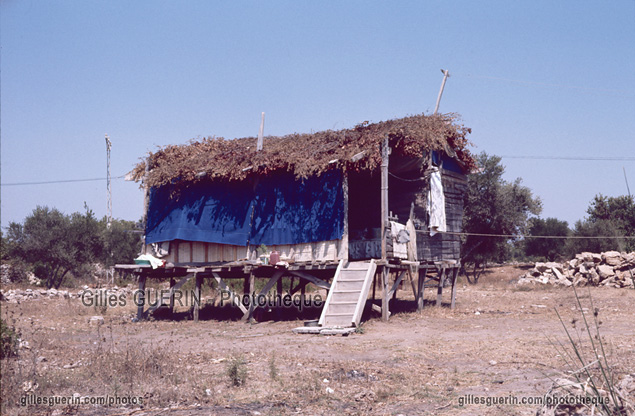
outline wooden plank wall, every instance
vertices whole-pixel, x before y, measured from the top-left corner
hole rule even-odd
[[[258,246],[247,247],[213,243],[183,241],[179,240],[170,242],[169,254],[162,258],[168,262],[177,263],[204,263],[229,262],[246,259],[249,252],[249,258],[254,260],[258,257],[257,252]],[[289,258],[296,262],[305,261],[337,261],[347,251],[341,250],[341,240],[330,240],[321,242],[290,245],[273,245],[267,247],[269,251],[277,250],[283,258]],[[148,253],[152,253],[152,248],[148,245]]]
[[[446,213],[446,223],[449,232],[462,232],[463,208],[463,198],[467,188],[467,176],[450,171],[442,170],[442,182],[444,190]],[[428,260],[433,261],[453,259],[460,260],[460,236],[456,235],[442,234],[430,235],[427,229],[417,230],[417,248],[419,260]],[[425,202],[425,197],[421,199]]]

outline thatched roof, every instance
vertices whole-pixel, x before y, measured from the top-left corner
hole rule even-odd
[[[309,134],[292,134],[280,137],[265,137],[263,151],[256,152],[257,138],[253,137],[229,140],[213,137],[180,145],[168,145],[149,155],[149,173],[146,181],[149,186],[156,187],[167,184],[186,184],[209,179],[240,180],[252,175],[262,175],[281,170],[293,172],[298,178],[305,178],[332,169],[377,170],[381,163],[381,143],[387,134],[393,151],[406,156],[420,157],[424,151],[436,150],[443,151],[456,159],[468,171],[475,167],[474,159],[467,148],[469,144],[467,137],[471,130],[457,122],[458,118],[455,114],[439,115],[418,115],[370,124],[366,122],[349,129],[336,131],[330,130]],[[142,181],[145,173],[145,160],[136,166],[132,173],[135,180]]]

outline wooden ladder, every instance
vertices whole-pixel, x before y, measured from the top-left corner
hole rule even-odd
[[[355,327],[359,325],[364,308],[376,269],[376,265],[374,260],[367,262],[362,261],[356,262],[348,262],[341,260],[337,269],[318,324],[323,327]]]

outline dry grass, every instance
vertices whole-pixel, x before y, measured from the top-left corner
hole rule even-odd
[[[572,291],[560,288],[543,288],[533,291],[515,290],[508,282],[515,271],[501,270],[489,275],[477,286],[459,285],[456,309],[430,307],[437,291],[428,291],[426,307],[421,314],[412,311],[412,293],[399,291],[398,311],[387,324],[370,315],[363,332],[346,337],[295,336],[290,330],[302,322],[289,321],[246,324],[240,322],[205,320],[196,324],[190,321],[158,321],[133,324],[129,320],[135,309],[128,307],[95,311],[74,300],[45,300],[3,305],[3,316],[14,323],[30,346],[21,349],[19,358],[2,361],[2,414],[46,414],[51,408],[15,406],[29,386],[36,395],[143,396],[146,410],[171,408],[169,415],[210,414],[333,414],[486,414],[490,415],[535,414],[537,406],[458,406],[459,398],[469,394],[492,396],[532,396],[546,394],[554,378],[569,370],[549,339],[567,340],[553,308],[557,308],[566,323],[579,313]],[[600,311],[607,357],[617,377],[635,368],[635,350],[632,337],[632,308],[635,292],[622,289],[593,288],[593,303]],[[130,410],[84,406],[62,410],[77,414],[128,414]],[[90,326],[87,319],[99,312],[105,317],[105,325]],[[236,373],[229,371],[236,362]]]

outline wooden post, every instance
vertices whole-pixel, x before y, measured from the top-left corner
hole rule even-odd
[[[389,283],[389,269],[384,265],[382,268],[382,321],[388,321],[390,315],[389,306],[389,287],[388,289]]]
[[[277,284],[276,288],[277,294],[278,296],[282,297],[283,286],[282,283],[282,278],[279,278],[276,283]]]
[[[435,115],[438,111],[440,103],[444,88],[447,79],[450,75],[448,70],[443,70],[444,69],[441,70],[444,75],[441,87],[438,96],[433,115],[434,113]]]
[[[439,307],[442,305],[442,296],[443,286],[445,282],[446,274],[446,266],[444,265],[443,264],[439,270],[439,279],[438,283],[437,292],[436,306]]]
[[[174,312],[174,304],[175,296],[173,291],[172,290],[175,284],[175,279],[174,277],[170,277],[170,290],[169,307],[170,313],[173,314]]]
[[[143,180],[144,192],[144,202],[143,221],[142,219],[144,233],[143,238],[143,248],[142,252],[145,254],[148,254],[148,250],[147,245],[145,239],[145,233],[147,229],[147,224],[149,205],[149,198],[150,188],[148,184],[149,172],[150,170],[149,165],[150,161],[148,156],[145,161],[145,171]]]
[[[372,297],[373,303],[376,298],[376,289],[377,277],[377,273],[375,273],[375,275],[373,277],[373,284],[372,293]]]
[[[261,117],[261,122],[258,136],[257,145],[257,151],[261,151],[263,148],[263,138],[264,128],[265,116],[265,112],[262,112]]]
[[[143,272],[139,275],[138,296],[136,300],[137,302],[137,321],[141,321],[143,318],[143,314],[145,303],[145,298],[146,276]]]
[[[387,246],[386,242],[389,211],[388,192],[388,179],[389,157],[389,144],[388,135],[385,135],[381,150],[382,154],[381,173],[381,250],[382,260],[386,262],[387,256]]]
[[[202,295],[201,294],[201,289],[203,277],[197,273],[195,273],[195,294],[193,315],[194,322],[199,322],[199,312]]]
[[[254,272],[250,272],[249,276],[246,277],[244,288],[244,295],[247,295],[249,299],[249,309],[248,313],[243,316],[241,320],[244,321],[249,321],[253,318],[254,304],[254,285],[255,277],[253,273]]]
[[[306,287],[306,282],[298,282],[302,284],[301,285],[300,293],[301,305],[305,305]]]
[[[343,178],[342,184],[344,217],[343,220],[343,233],[338,254],[338,260],[349,260],[349,194],[348,178],[345,172],[342,172]]]
[[[424,309],[424,296],[425,282],[427,275],[427,267],[423,267],[420,271],[419,269],[417,287],[418,285],[417,300],[417,311],[420,312]]]
[[[453,270],[452,286],[451,295],[451,309],[455,309],[456,286],[459,272],[459,267],[457,264],[456,266]]]

